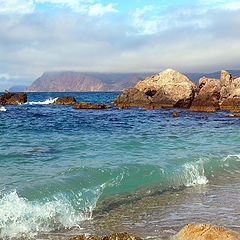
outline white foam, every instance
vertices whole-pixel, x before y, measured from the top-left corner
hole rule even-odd
[[[4,111],[4,112],[8,110],[6,108],[2,106],[1,108],[0,106],[0,111]]]
[[[54,98],[54,99],[50,97],[51,98],[44,100],[46,101],[40,102],[42,101],[33,102],[29,102],[26,104],[34,105],[38,105],[36,104],[41,105],[45,105],[54,103],[58,98]]]
[[[30,201],[24,198],[19,196],[16,191],[6,194],[4,194],[0,200],[0,238],[6,239],[13,238],[29,237],[33,237],[40,233],[44,233],[62,228],[67,228],[76,227],[80,228],[79,223],[80,222],[91,217],[93,209],[95,208],[97,199],[99,198],[98,194],[100,194],[101,190],[94,193],[98,195],[95,198],[88,207],[80,211],[74,207],[71,201],[63,194],[59,194],[55,196],[50,200],[40,201]],[[77,195],[81,196],[83,194],[77,194],[74,196],[78,197]],[[82,198],[79,198],[80,203]]]
[[[196,162],[198,163],[188,163],[184,164],[184,175],[185,181],[184,185],[188,187],[190,186],[199,185],[204,185],[208,183],[208,180],[205,174],[202,162],[200,161]]]

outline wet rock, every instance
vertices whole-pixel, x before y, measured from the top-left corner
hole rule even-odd
[[[178,112],[174,112],[170,115],[173,117],[180,117],[180,114]]]
[[[228,98],[222,99],[222,101],[220,103],[220,109],[224,111],[240,111],[240,88],[236,89],[235,89]]]
[[[219,103],[221,87],[221,83],[219,79],[215,79],[203,77],[199,80],[199,84],[197,93],[194,99],[190,108],[190,111],[213,112],[217,111],[220,108]]]
[[[96,104],[85,102],[81,102],[79,103],[75,103],[73,106],[74,109],[106,109],[111,108],[111,106],[106,104]]]
[[[152,102],[149,99],[149,98],[145,93],[138,90],[139,89],[132,88],[128,88],[130,89],[126,89],[122,94],[118,95],[114,102],[115,105],[124,108],[122,107],[137,106],[143,106],[148,105]]]
[[[130,236],[129,234],[125,233],[115,233],[117,234],[108,235],[100,237],[94,236],[79,236],[68,239],[69,240],[141,240],[141,238]]]
[[[208,119],[208,116],[198,116],[200,117],[195,117],[198,119]]]
[[[143,80],[136,84],[135,88],[146,94],[152,93],[148,96],[152,97],[152,103],[158,105],[167,105],[172,107],[188,108],[190,105],[194,97],[196,85],[190,81],[187,77],[180,73],[172,69],[166,69],[166,70],[156,75],[147,78]]]
[[[240,233],[235,232],[229,229],[209,224],[190,224],[186,226],[176,235],[176,236],[171,239],[174,240],[221,240],[239,240],[240,238]]]
[[[230,114],[225,117],[240,117],[240,113],[236,113],[234,114]]]
[[[64,97],[60,97],[52,104],[61,105],[72,105],[76,103],[76,99],[72,96],[62,96]]]
[[[25,93],[12,93],[8,92],[6,93],[1,96],[0,97],[0,105],[15,105],[22,104],[27,102],[27,94]]]

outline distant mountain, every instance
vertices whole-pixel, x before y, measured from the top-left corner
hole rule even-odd
[[[157,73],[86,73],[66,71],[64,72],[48,72],[44,73],[41,77],[34,81],[25,91],[28,92],[74,92],[97,91],[121,91],[127,88],[135,86],[137,82],[149,76],[156,74]],[[210,73],[184,73],[191,81],[198,85],[199,79],[204,76],[211,78],[220,78],[221,71]],[[227,70],[234,76],[240,76],[240,70]]]
[[[46,72],[39,78],[32,83],[26,90],[28,92],[72,92],[95,91],[121,91],[126,88],[133,87],[139,81],[154,73],[91,73],[69,72]]]
[[[9,92],[24,92],[27,88],[27,86],[19,85],[15,85],[17,86],[13,86],[9,88]]]

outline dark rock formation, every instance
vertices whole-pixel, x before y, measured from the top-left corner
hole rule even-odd
[[[124,107],[135,106],[140,106],[149,105],[151,102],[149,98],[145,93],[138,90],[139,89],[132,88],[128,88],[130,89],[125,90],[122,94],[118,95],[116,99],[114,100],[114,104],[122,108]]]
[[[183,228],[177,235],[170,239],[175,240],[239,240],[240,238],[240,233],[232,231],[232,230],[225,228],[209,224],[189,224]]]
[[[15,105],[22,104],[27,102],[27,94],[25,93],[12,93],[8,92],[6,93],[1,96],[0,97],[0,105]]]
[[[215,79],[203,77],[199,81],[199,85],[197,91],[197,92],[190,108],[190,111],[197,111],[212,112],[217,111],[220,107],[219,108],[219,103],[221,87],[221,83],[219,79]]]
[[[72,96],[62,96],[64,97],[60,97],[52,104],[63,105],[72,105],[76,103],[76,99]]]
[[[240,113],[236,113],[234,114],[230,114],[225,117],[240,117]]]
[[[141,238],[136,237],[128,235],[130,234],[124,233],[115,233],[115,234],[103,236],[102,237],[92,236],[79,236],[67,239],[70,240],[141,240]]]
[[[86,102],[82,102],[78,103],[75,103],[73,106],[74,109],[106,109],[111,108],[111,106],[106,104],[94,104]]]

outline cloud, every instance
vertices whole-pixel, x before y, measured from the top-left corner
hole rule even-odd
[[[22,1],[16,0],[0,0],[0,13],[9,13],[26,14],[31,13],[34,11],[35,7],[34,2],[31,0],[20,0]]]
[[[118,11],[118,10],[113,8],[113,4],[111,3],[105,6],[102,6],[104,5],[97,3],[99,4],[96,4],[89,6],[89,15],[92,16],[102,16],[106,13],[110,12],[114,12],[117,13]]]

